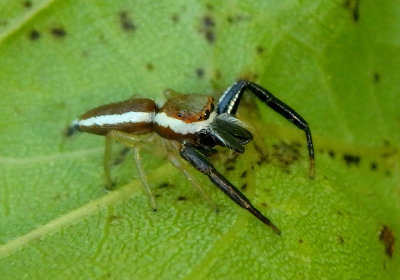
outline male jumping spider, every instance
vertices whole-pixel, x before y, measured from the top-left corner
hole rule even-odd
[[[309,176],[314,178],[314,152],[311,134],[308,124],[300,115],[261,86],[248,81],[240,80],[227,89],[221,96],[215,110],[214,99],[210,96],[195,94],[178,94],[171,91],[167,91],[168,100],[160,108],[152,99],[138,98],[132,98],[122,102],[104,105],[88,111],[72,124],[72,129],[95,134],[106,136],[104,167],[107,183],[111,184],[109,162],[111,150],[111,144],[113,140],[119,141],[135,150],[135,161],[144,186],[150,196],[153,207],[155,209],[155,201],[140,163],[138,147],[141,141],[136,136],[155,132],[164,139],[173,140],[164,142],[168,157],[175,166],[182,170],[189,179],[202,191],[200,185],[196,183],[177,158],[171,152],[172,148],[177,147],[180,152],[180,156],[198,170],[209,177],[211,181],[237,204],[248,211],[280,235],[280,230],[267,218],[257,210],[243,194],[216,170],[206,157],[216,151],[212,148],[218,145],[226,147],[240,153],[245,151],[244,145],[251,141],[253,137],[244,124],[234,117],[243,94],[247,89],[268,106],[305,132],[308,146],[309,158]]]

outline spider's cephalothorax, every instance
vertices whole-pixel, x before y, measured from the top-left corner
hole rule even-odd
[[[122,102],[105,105],[95,108],[87,112],[74,122],[72,127],[76,130],[106,136],[106,144],[104,166],[107,183],[111,182],[110,178],[109,163],[112,140],[117,140],[135,149],[135,160],[143,183],[151,198],[152,203],[155,210],[155,202],[140,164],[140,158],[138,148],[140,140],[135,136],[155,132],[164,139],[173,140],[180,145],[180,156],[201,172],[209,177],[212,182],[240,206],[244,208],[273,229],[276,233],[280,234],[280,230],[255,208],[245,196],[217,171],[206,157],[213,151],[213,147],[217,145],[224,146],[242,154],[245,150],[244,145],[251,141],[253,137],[244,124],[235,117],[241,98],[246,89],[255,94],[259,99],[305,132],[308,145],[310,164],[310,177],[314,177],[314,150],[310,130],[305,120],[291,108],[275,97],[268,91],[255,83],[244,81],[238,81],[225,91],[215,106],[213,97],[196,94],[182,95],[168,90],[167,94],[171,95],[161,108],[152,99],[134,98]],[[194,181],[179,162],[172,154],[168,152],[168,157],[175,166],[181,169],[190,180]]]

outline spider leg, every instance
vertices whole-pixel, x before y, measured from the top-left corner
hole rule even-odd
[[[218,212],[218,208],[212,200],[207,194],[201,186],[199,182],[192,176],[181,162],[181,159],[177,158],[176,156],[169,152],[168,152],[167,156],[169,161],[179,170],[182,172],[191,183],[198,191],[208,203],[212,209],[216,212]]]
[[[153,211],[157,210],[156,202],[154,196],[151,191],[150,187],[147,180],[147,177],[142,167],[141,162],[140,149],[139,147],[142,142],[134,136],[128,133],[113,130],[106,135],[105,151],[104,158],[104,170],[106,179],[106,183],[109,189],[112,184],[110,173],[110,163],[112,147],[112,140],[118,141],[134,149],[134,158],[137,169],[143,185],[150,199],[150,201]]]
[[[187,161],[198,170],[209,177],[210,180],[221,190],[227,195],[237,204],[248,211],[265,224],[272,228],[279,236],[282,232],[267,218],[260,213],[241,192],[228,181],[224,176],[220,174],[210,162],[206,159],[204,155],[200,152],[192,145],[188,143],[183,143],[180,152],[181,157]]]
[[[310,164],[309,175],[312,179],[315,175],[315,166],[314,151],[311,132],[307,123],[297,112],[277,98],[270,92],[257,84],[244,80],[240,80],[235,83],[225,91],[219,100],[217,112],[220,114],[227,113],[235,115],[239,105],[242,95],[246,90],[250,90],[254,94],[262,101],[272,109],[284,117],[305,132],[308,147]]]

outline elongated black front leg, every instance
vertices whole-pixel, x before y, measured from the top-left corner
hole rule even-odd
[[[310,166],[309,175],[312,179],[315,174],[315,166],[314,151],[311,133],[307,123],[297,112],[274,96],[271,92],[256,84],[245,80],[240,80],[227,89],[221,97],[219,101],[217,110],[218,114],[227,113],[235,115],[239,105],[242,96],[245,90],[249,90],[257,96],[258,98],[275,111],[281,115],[305,132],[308,146]]]
[[[184,143],[181,148],[180,153],[181,157],[187,161],[192,165],[198,170],[209,177],[212,182],[220,189],[226,194],[237,204],[251,213],[265,224],[272,228],[279,236],[282,232],[267,218],[261,214],[239,190],[235,187],[217,171],[211,163],[207,160],[203,154],[190,144]]]

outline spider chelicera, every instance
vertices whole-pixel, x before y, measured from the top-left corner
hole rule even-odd
[[[224,92],[215,109],[213,97],[196,94],[179,94],[170,90],[166,91],[167,100],[160,108],[152,99],[138,98],[132,98],[122,102],[104,105],[90,110],[73,123],[70,131],[79,131],[106,136],[104,163],[104,168],[107,184],[111,185],[110,172],[110,159],[112,140],[118,141],[130,147],[134,148],[135,160],[142,182],[149,196],[154,210],[156,209],[156,204],[140,162],[139,146],[144,143],[137,136],[154,132],[168,141],[163,141],[164,148],[171,163],[183,172],[205,197],[209,199],[200,186],[185,168],[180,159],[176,157],[172,151],[179,148],[181,158],[188,162],[199,171],[208,176],[211,181],[237,204],[248,211],[279,234],[282,232],[267,218],[257,210],[245,196],[221,174],[214,167],[206,158],[215,152],[214,147],[218,145],[226,147],[240,153],[245,151],[244,145],[250,142],[254,138],[244,124],[235,117],[243,93],[247,90],[251,92],[264,103],[305,132],[309,155],[309,177],[314,177],[315,170],[314,163],[314,152],[311,134],[308,124],[301,116],[258,84],[240,79]]]

